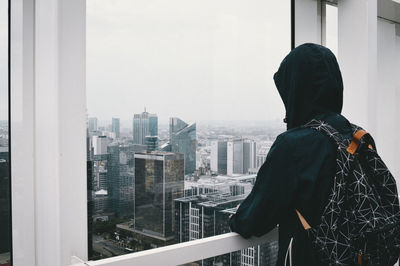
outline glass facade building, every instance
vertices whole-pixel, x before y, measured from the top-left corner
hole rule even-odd
[[[133,120],[133,142],[136,144],[146,144],[146,136],[158,136],[158,118],[156,114],[151,114],[145,111],[146,112],[144,112],[140,114],[135,114]]]
[[[112,118],[112,132],[115,133],[115,138],[119,139],[120,137],[120,119],[118,118]]]
[[[135,153],[135,193],[134,216],[134,229],[136,236],[140,235],[143,241],[149,241],[154,244],[163,245],[173,242],[175,237],[174,232],[174,200],[183,196],[184,190],[184,159],[183,154],[178,154],[163,152],[154,152],[150,153]]]
[[[170,118],[169,128],[170,138],[170,146],[171,152],[184,154],[185,162],[185,174],[190,174],[194,172],[196,168],[196,149],[197,145],[196,132],[196,123],[188,124],[178,118],[172,117],[174,118]]]

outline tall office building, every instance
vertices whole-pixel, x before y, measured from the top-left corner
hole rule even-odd
[[[98,130],[98,119],[95,117],[89,117],[88,125],[89,131],[89,132],[93,132]]]
[[[107,148],[108,155],[107,158],[107,174],[106,172],[107,180],[107,189],[109,202],[108,205],[110,209],[116,216],[120,216],[120,176],[120,146],[117,144],[110,144]]]
[[[171,152],[176,153],[180,153],[184,154],[185,164],[185,174],[190,174],[194,172],[196,168],[196,149],[197,145],[196,132],[196,123],[188,124],[176,117],[172,117],[169,122],[170,144]]]
[[[107,154],[107,146],[109,145],[110,141],[110,139],[105,136],[92,136],[92,142],[94,155],[102,155]]]
[[[252,169],[256,168],[256,143],[255,141],[246,139],[243,144],[243,173],[246,174],[248,173],[250,169]]]
[[[118,118],[112,118],[112,132],[115,133],[115,138],[119,139],[120,137],[120,119]]]
[[[211,152],[210,167],[212,171],[217,173],[219,174],[226,175],[227,173],[227,141],[225,140],[215,140],[211,142]]]
[[[133,235],[143,241],[156,246],[162,246],[175,242],[174,231],[175,227],[174,222],[174,215],[175,207],[174,200],[183,196],[184,192],[184,155],[166,152],[152,152],[150,153],[137,153],[134,155],[135,165],[135,185],[134,224]]]
[[[146,143],[146,139],[145,141],[146,136],[158,136],[158,118],[156,114],[151,114],[145,111],[146,112],[144,112],[140,114],[135,114],[133,120],[133,142],[136,144],[141,144],[145,145]]]
[[[227,141],[227,175],[239,174],[243,174],[244,166],[244,162],[243,158],[244,152],[244,141],[241,139],[236,139],[232,140]]]

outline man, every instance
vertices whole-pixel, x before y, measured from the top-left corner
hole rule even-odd
[[[299,211],[311,227],[320,223],[322,212],[327,203],[329,193],[336,171],[336,145],[329,137],[313,129],[300,127],[313,119],[322,120],[333,127],[346,138],[352,139],[352,129],[348,120],[341,114],[343,99],[343,84],[340,70],[334,54],[328,49],[322,46],[314,44],[303,44],[290,52],[283,61],[274,77],[275,83],[285,106],[286,114],[287,131],[278,136],[269,153],[265,162],[258,172],[256,182],[252,191],[229,221],[231,230],[240,234],[244,237],[260,236],[270,231],[279,224],[279,244],[278,265],[284,265],[285,257],[290,241],[293,237],[292,248],[293,265],[318,265],[315,252],[297,215],[295,210]]]

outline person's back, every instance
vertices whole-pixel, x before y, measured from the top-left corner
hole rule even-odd
[[[260,169],[253,190],[229,221],[231,230],[246,237],[263,235],[279,224],[279,244],[278,265],[284,265],[286,254],[289,244],[292,238],[292,251],[293,265],[321,265],[317,259],[317,255],[309,240],[295,209],[301,214],[311,227],[318,225],[327,202],[330,191],[336,172],[337,146],[335,142],[325,134],[302,126],[314,118],[331,126],[345,138],[350,140],[353,136],[352,126],[349,122],[341,113],[343,98],[343,86],[341,74],[335,57],[329,49],[316,44],[305,44],[293,50],[283,61],[278,71],[274,76],[274,80],[286,108],[287,131],[278,136],[267,157],[266,161]]]

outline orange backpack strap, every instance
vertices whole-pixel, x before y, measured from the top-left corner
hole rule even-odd
[[[305,230],[307,230],[311,228],[311,227],[305,219],[296,208],[296,212]]]
[[[356,151],[359,145],[361,140],[364,135],[369,134],[364,130],[358,130],[353,136],[352,140],[348,147],[347,146],[347,150],[350,154],[354,154]],[[373,146],[369,145],[369,148],[372,149],[372,147]]]

